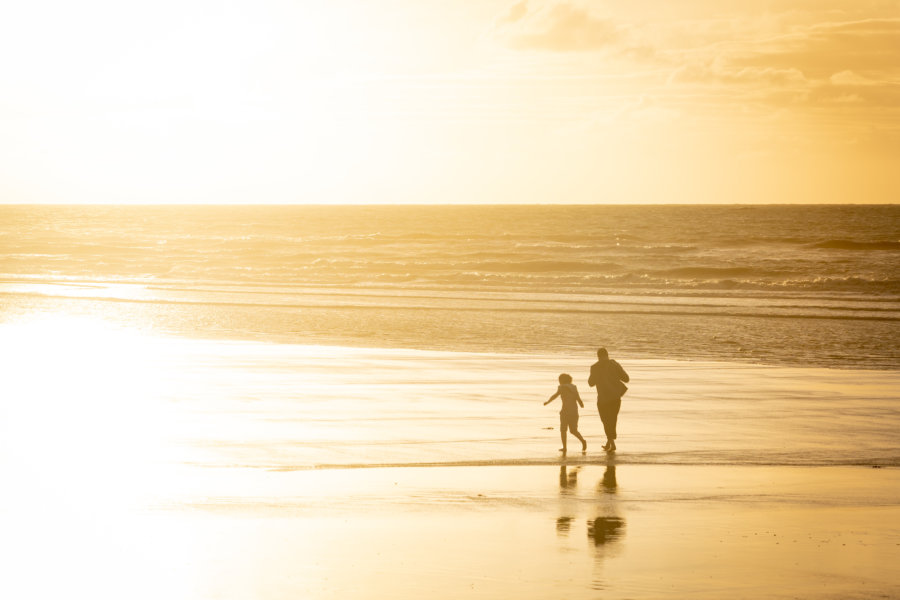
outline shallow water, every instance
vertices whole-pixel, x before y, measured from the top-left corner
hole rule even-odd
[[[583,457],[572,439],[569,462],[604,459],[602,427],[586,379],[593,356],[443,352],[196,340],[152,335],[72,319],[4,327],[4,363],[7,367],[3,409],[4,446],[34,468],[104,459],[128,470],[131,462],[290,470],[332,466],[456,464],[541,464],[557,461],[559,405],[541,406],[555,390],[559,372],[571,372],[586,404],[579,427],[590,443]],[[898,372],[801,368],[619,358],[632,377],[620,417],[617,460],[625,464],[900,465],[896,433],[900,418]],[[86,335],[96,342],[85,352]]]

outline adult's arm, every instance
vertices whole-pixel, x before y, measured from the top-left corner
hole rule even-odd
[[[616,366],[618,367],[619,375],[619,379],[622,381],[627,382],[631,381],[628,375],[622,367],[618,362],[616,362]]]

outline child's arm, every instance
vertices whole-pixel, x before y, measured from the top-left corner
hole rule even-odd
[[[576,388],[575,393],[576,399],[578,403],[581,408],[584,408],[584,404]]]
[[[542,404],[546,405],[549,404],[551,402],[560,395],[560,392],[558,391],[552,395],[547,401]]]

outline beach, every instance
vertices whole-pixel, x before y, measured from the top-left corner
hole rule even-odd
[[[900,300],[895,207],[83,207],[0,208],[0,464],[5,482],[0,500],[0,597],[47,597],[231,599],[324,598],[899,598],[900,520],[900,367],[896,345]],[[588,374],[602,344],[631,376],[620,413],[616,453],[608,453]],[[559,403],[544,406],[563,372],[570,374],[584,401],[578,426],[589,444],[584,455],[571,437],[567,456],[559,454]]]
[[[460,353],[136,337],[132,331],[82,324],[108,342],[105,355],[73,358],[80,330],[74,327],[69,347],[55,325],[56,352],[70,356],[66,381],[39,380],[30,369],[48,351],[34,324],[3,359],[11,368],[6,384],[18,401],[4,404],[3,464],[9,489],[2,502],[5,597],[33,598],[88,589],[94,597],[246,598],[510,597],[709,598],[896,598],[900,584],[892,566],[900,556],[900,460],[895,442],[898,378],[895,372],[623,360],[633,380],[623,402],[618,453],[602,453],[602,428],[585,381],[591,357]],[[589,451],[558,455],[557,407],[540,405],[555,388],[555,373],[570,370],[586,401],[580,425]],[[47,397],[89,384],[93,393],[48,411]],[[102,386],[95,368],[113,363],[121,372]],[[141,364],[114,359],[126,347],[141,348]],[[123,406],[122,387],[133,391]]]
[[[247,472],[228,475],[229,483],[207,481],[197,487],[218,493],[181,506],[130,515],[56,510],[39,502],[23,515],[4,513],[6,575],[0,585],[7,597],[32,598],[86,591],[93,597],[180,598],[365,598],[464,597],[685,598],[894,598],[900,590],[893,564],[900,555],[897,470],[848,467],[605,466],[603,459],[579,466],[444,467],[320,470],[287,473]]]

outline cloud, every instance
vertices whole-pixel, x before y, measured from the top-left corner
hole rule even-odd
[[[809,96],[809,101],[814,104],[827,104],[831,103],[863,105],[870,108],[881,108],[893,110],[900,106],[900,83],[880,83],[867,80],[863,83],[851,83],[841,82],[845,77],[838,78],[839,83],[832,82],[815,85],[811,90]]]
[[[722,60],[716,59],[706,62],[696,62],[682,65],[672,72],[668,80],[668,84],[687,83],[701,83],[710,82],[732,84],[788,86],[806,85],[808,82],[800,70],[793,68],[753,67],[735,67]]]
[[[900,19],[869,19],[860,21],[816,24],[776,38],[754,42],[733,58],[733,63],[738,66],[768,67],[782,69],[790,68],[800,70],[809,79],[826,79],[837,73],[845,71],[853,71],[875,79],[885,76],[897,76],[900,70]]]
[[[832,85],[843,86],[859,86],[878,85],[877,81],[864,77],[852,71],[848,70],[833,74],[829,79],[829,81]]]
[[[522,19],[528,12],[528,0],[522,0],[511,7],[506,15],[505,15],[498,21],[501,23],[515,23]]]
[[[814,101],[865,105],[869,107],[882,107],[888,109],[895,109],[900,106],[900,75],[890,79],[888,73],[881,73],[882,78],[873,78],[864,76],[848,70],[835,73],[828,78],[827,82],[821,82],[813,91],[810,98]]]
[[[556,53],[552,65],[563,64],[603,82],[602,86],[584,86],[586,101],[599,107],[593,122],[656,121],[674,118],[662,109],[675,109],[680,116],[696,114],[761,118],[782,110],[796,117],[797,126],[828,117],[830,129],[896,128],[900,95],[900,20],[897,16],[900,0],[871,1],[837,0],[785,0],[778,11],[764,11],[730,2],[714,15],[708,9],[713,0],[688,0],[659,11],[649,11],[637,5],[608,5],[602,14],[598,5],[576,4],[577,0],[522,0],[503,12],[502,25],[494,29],[498,39],[508,47],[529,52]],[[656,99],[656,106],[633,108],[612,117],[603,93],[632,94]]]
[[[566,3],[555,4],[548,7],[529,11],[525,2],[521,2],[512,7],[505,21],[514,25],[504,35],[510,47],[521,50],[538,50],[558,52],[574,52],[595,51],[607,48],[621,40],[621,29],[610,19],[606,19],[595,16],[585,9]]]
[[[668,79],[669,86],[686,85],[703,85],[729,89],[749,99],[776,105],[849,105],[876,107],[900,106],[900,19],[867,19],[858,21],[819,23],[793,27],[791,32],[779,35],[738,41],[725,41],[700,48],[669,52],[666,57],[676,65]]]
[[[630,21],[597,14],[586,8],[567,1],[535,6],[523,0],[511,6],[500,20],[499,36],[513,49],[567,53],[608,51],[632,61],[676,67],[669,83],[709,81],[739,83],[759,82],[774,85],[795,85],[801,80],[822,82],[839,73],[851,72],[876,83],[900,80],[900,18],[865,18],[841,21],[828,20],[842,13],[835,10],[786,10],[780,14],[760,16],[749,13],[742,19],[723,19],[654,20]],[[870,7],[870,15],[882,14]],[[847,14],[860,15],[848,10]]]

